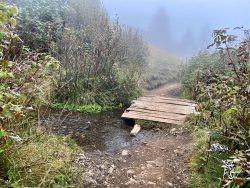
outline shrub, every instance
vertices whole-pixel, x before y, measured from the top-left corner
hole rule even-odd
[[[222,182],[225,186],[238,186],[242,185],[247,186],[249,182],[246,178],[250,175],[248,170],[249,154],[249,146],[250,142],[249,135],[250,117],[249,119],[250,109],[249,103],[250,99],[250,87],[249,83],[250,77],[250,71],[249,67],[250,59],[250,53],[249,49],[250,43],[250,39],[247,31],[245,31],[246,36],[244,40],[238,44],[234,45],[237,41],[235,36],[226,34],[228,30],[224,29],[214,31],[214,43],[213,45],[217,47],[221,56],[221,63],[213,64],[208,64],[207,68],[195,72],[194,76],[191,76],[191,81],[197,83],[188,88],[188,92],[192,91],[193,98],[197,99],[198,103],[198,108],[201,112],[197,124],[209,128],[210,132],[209,147],[213,142],[213,138],[216,137],[216,141],[226,145],[229,149],[229,154],[233,154],[232,159],[225,160],[223,165],[224,171]],[[189,70],[194,70],[193,63]],[[198,59],[199,61],[203,61],[203,59]],[[202,64],[207,63],[204,60]],[[223,161],[220,161],[222,166]]]
[[[33,51],[23,45],[23,41],[17,34],[15,29],[16,21],[15,17],[18,12],[16,7],[7,5],[6,3],[0,3],[0,62],[0,158],[0,187],[13,187],[40,186],[45,187],[57,185],[62,186],[73,185],[74,169],[69,166],[72,164],[72,155],[76,152],[72,147],[64,143],[69,141],[64,138],[60,138],[50,135],[40,135],[34,128],[38,120],[35,112],[41,104],[47,104],[51,96],[52,86],[53,71],[59,68],[59,62],[54,58],[46,54]]]

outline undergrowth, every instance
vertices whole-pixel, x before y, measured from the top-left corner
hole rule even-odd
[[[56,103],[51,105],[52,108],[63,110],[74,112],[89,113],[97,113],[110,111],[120,107],[108,106],[93,105],[82,105],[68,104],[60,103]]]
[[[190,187],[202,187],[206,186],[215,187],[240,188],[249,187],[250,168],[249,164],[250,158],[250,136],[249,132],[250,128],[250,108],[249,104],[250,98],[250,47],[250,32],[247,30],[243,30],[245,35],[242,41],[238,41],[236,36],[227,34],[227,29],[214,30],[214,43],[210,46],[215,46],[218,50],[215,54],[202,53],[191,59],[189,63],[189,67],[184,71],[183,78],[183,94],[197,101],[196,109],[201,113],[193,117],[189,117],[188,121],[193,127],[195,145],[193,151],[191,163],[192,174],[190,178]]]
[[[30,187],[70,187],[78,185],[83,182],[83,173],[82,169],[75,165],[73,161],[74,157],[80,150],[78,146],[70,139],[66,137],[62,137],[51,135],[46,133],[36,132],[37,133],[27,140],[24,140],[25,144],[21,143],[16,145],[12,150],[0,157],[6,160],[4,163],[5,172],[8,176],[8,180],[3,187],[26,187],[27,185]]]

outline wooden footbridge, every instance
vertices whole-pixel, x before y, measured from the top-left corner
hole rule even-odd
[[[162,96],[153,95],[149,95],[147,96],[141,97],[133,102],[131,106],[123,113],[122,117],[123,119],[144,120],[159,122],[161,122],[171,124],[180,125],[184,122],[187,115],[192,113],[196,113],[195,106],[196,106],[194,102],[188,100],[182,99],[171,98]]]

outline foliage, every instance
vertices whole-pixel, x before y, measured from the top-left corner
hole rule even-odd
[[[182,96],[191,99],[196,100],[199,93],[198,88],[196,87],[199,82],[200,81],[210,83],[208,82],[213,82],[213,78],[211,74],[220,74],[226,70],[225,64],[219,53],[217,52],[210,54],[207,51],[201,52],[197,55],[192,57],[182,68],[181,77],[182,77],[181,81],[183,86],[182,89]]]
[[[48,83],[44,85],[43,80],[51,76],[50,72],[51,68],[58,68],[58,61],[52,57],[45,54],[42,54],[30,51],[27,47],[23,46],[22,41],[15,32],[13,23],[16,22],[14,17],[17,12],[17,8],[2,3],[0,9],[2,17],[0,28],[3,36],[1,41],[0,58],[1,62],[0,69],[0,78],[1,82],[0,91],[0,126],[2,130],[11,128],[8,126],[14,124],[24,117],[32,109],[33,103],[37,105],[42,102],[40,95],[46,96],[42,90]]]
[[[225,170],[222,179],[223,183],[227,186],[238,186],[249,183],[245,180],[249,175],[248,167],[249,157],[248,153],[250,141],[249,137],[250,115],[250,108],[249,104],[250,98],[250,63],[250,53],[249,49],[250,43],[250,39],[247,31],[245,31],[246,36],[244,40],[237,45],[235,43],[237,38],[232,35],[228,35],[226,29],[223,29],[214,31],[214,44],[218,49],[222,59],[223,64],[215,69],[211,65],[207,69],[203,69],[202,72],[194,70],[192,70],[197,72],[193,78],[199,78],[193,82],[197,84],[195,89],[191,87],[195,92],[193,96],[198,102],[198,109],[202,112],[196,124],[209,128],[210,132],[210,144],[211,146],[212,138],[217,137],[218,141],[228,146],[230,152],[234,153],[231,160],[226,161],[231,164],[230,173],[234,173],[233,177],[229,176],[228,171],[229,165],[222,165]]]
[[[14,4],[20,8],[20,13],[18,17],[18,24],[16,29],[20,37],[24,41],[25,45],[30,47],[31,49],[36,50],[40,52],[50,52],[50,47],[51,43],[56,42],[60,37],[62,31],[63,25],[63,17],[64,11],[67,7],[66,6],[66,0],[39,0],[35,1],[31,0],[7,0],[8,3]]]
[[[103,105],[116,106],[121,104],[125,105],[129,104],[130,100],[138,96],[140,89],[139,85],[141,76],[145,62],[146,53],[147,49],[142,39],[138,33],[129,28],[120,26],[119,22],[110,23],[104,10],[100,3],[96,2],[96,4],[90,6],[87,1],[80,6],[75,6],[74,2],[80,1],[74,1],[69,4],[69,12],[66,17],[69,20],[65,26],[61,40],[56,44],[55,49],[58,58],[62,64],[58,79],[58,91],[56,97],[57,101],[61,103],[66,101],[81,105],[97,104],[103,106]],[[93,14],[87,14],[89,10]]]
[[[11,0],[21,7],[20,24],[18,28],[18,32],[32,48],[39,49],[42,51],[48,51],[62,63],[57,78],[57,91],[55,97],[56,102],[63,103],[68,103],[79,105],[89,105],[91,104],[115,106],[122,104],[125,105],[129,104],[130,100],[136,98],[140,92],[141,75],[144,69],[146,63],[147,48],[139,33],[127,27],[123,27],[119,24],[118,20],[113,23],[111,23],[104,8],[99,0],[71,0],[67,1],[61,0],[38,0],[34,2],[30,0],[23,0],[19,1]]]
[[[74,174],[71,166],[72,154],[76,152],[68,145],[64,143],[69,141],[49,135],[44,136],[34,130],[34,126],[38,120],[35,113],[39,105],[48,103],[51,97],[51,93],[53,90],[53,71],[59,68],[59,62],[54,58],[44,53],[38,53],[23,45],[23,41],[17,34],[15,28],[16,22],[15,18],[18,12],[16,6],[10,6],[4,3],[0,3],[0,89],[0,187],[13,187],[40,186],[44,187],[53,186],[57,186],[71,185]]]
[[[53,109],[54,108],[64,110],[75,112],[90,113],[98,113],[107,111],[111,111],[111,110],[115,109],[115,107],[109,106],[92,105],[88,105],[80,106],[73,104],[57,103],[51,105]]]

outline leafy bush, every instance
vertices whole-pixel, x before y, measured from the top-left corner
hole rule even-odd
[[[136,98],[140,90],[141,75],[146,63],[147,48],[141,36],[135,31],[127,27],[122,27],[117,21],[111,23],[104,8],[99,0],[71,0],[67,1],[47,0],[38,0],[34,2],[30,0],[23,0],[19,1],[11,0],[21,7],[19,32],[22,37],[27,40],[27,44],[32,45],[33,48],[48,51],[61,62],[61,67],[56,78],[57,82],[56,102],[83,105],[90,105],[88,104],[115,106],[122,104],[126,105],[131,98]]]
[[[23,45],[23,41],[17,34],[15,29],[16,21],[15,17],[18,12],[17,8],[4,3],[0,3],[0,73],[0,169],[0,187],[13,187],[40,186],[44,187],[53,186],[64,186],[73,184],[74,170],[70,167],[72,163],[72,155],[76,151],[68,145],[64,143],[69,141],[50,135],[40,135],[34,128],[38,120],[35,113],[41,104],[48,103],[53,91],[53,71],[59,68],[59,62],[54,58],[46,54],[33,51]]]
[[[223,166],[224,170],[222,181],[226,186],[239,186],[244,184],[245,186],[249,183],[246,178],[250,175],[248,170],[249,154],[249,149],[250,139],[249,135],[250,117],[250,108],[249,104],[250,98],[250,53],[249,49],[250,43],[250,39],[247,31],[245,31],[246,37],[243,41],[236,45],[235,46],[236,37],[232,35],[228,35],[226,29],[223,29],[214,31],[214,45],[218,48],[221,55],[221,63],[206,64],[207,68],[197,71],[196,66],[197,63],[192,64],[189,68],[189,74],[192,69],[195,73],[192,77],[187,73],[187,79],[196,84],[189,87],[184,81],[184,90],[191,92],[193,96],[198,102],[198,108],[201,112],[196,124],[209,128],[210,132],[209,147],[214,141],[215,136],[217,141],[228,146],[230,154],[235,154],[230,158],[234,159],[225,161]],[[207,58],[203,59],[198,58],[197,60],[202,62],[202,65],[206,63]],[[212,56],[205,56],[211,59]]]

